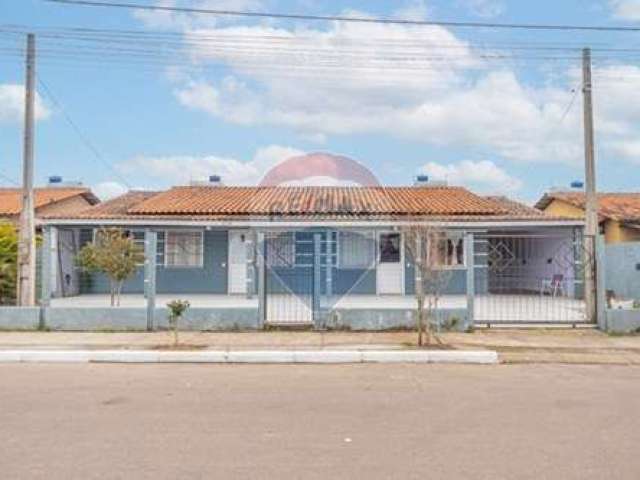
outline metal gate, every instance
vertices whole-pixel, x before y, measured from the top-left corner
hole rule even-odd
[[[314,321],[314,279],[315,271],[313,234],[305,232],[266,233],[264,249],[265,280],[264,295],[265,322],[269,325],[312,325]]]
[[[584,296],[585,292],[585,268],[591,268],[592,261],[585,248],[585,240],[578,230],[546,234],[520,234],[496,233],[477,237],[476,250],[481,254],[476,261],[476,296],[474,302],[474,315],[476,323],[548,323],[575,324],[587,322],[587,315]]]

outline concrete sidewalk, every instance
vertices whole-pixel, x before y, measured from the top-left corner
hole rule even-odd
[[[456,333],[441,334],[441,338],[448,350],[481,351],[498,351],[502,363],[559,363],[640,365],[640,336],[613,337],[591,329],[546,330],[542,329],[490,329],[468,334]],[[195,350],[224,351],[263,351],[267,350],[306,351],[332,350],[336,351],[405,350],[415,348],[416,333],[412,332],[243,332],[239,333],[183,332],[180,336],[181,343]],[[14,332],[0,332],[0,351],[15,350],[152,350],[164,349],[172,341],[169,332],[138,333]]]

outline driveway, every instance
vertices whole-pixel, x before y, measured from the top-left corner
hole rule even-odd
[[[2,478],[83,479],[299,478],[544,479],[640,479],[640,460],[637,454],[640,437],[640,367],[614,366],[524,365],[477,366],[387,365],[289,366],[237,365],[104,365],[0,364],[0,439],[0,474]]]

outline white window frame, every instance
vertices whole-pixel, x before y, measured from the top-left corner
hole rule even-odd
[[[204,231],[199,229],[168,229],[164,231],[165,235],[164,254],[164,267],[168,269],[199,269],[204,268]],[[169,242],[169,235],[172,233],[195,233],[199,234],[200,238],[200,265],[169,265],[168,260],[168,253],[167,253]]]

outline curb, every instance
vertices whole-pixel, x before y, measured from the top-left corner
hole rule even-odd
[[[130,350],[0,350],[0,363],[200,363],[223,364],[334,364],[357,363],[427,363],[450,364],[498,364],[498,354],[494,351],[391,351],[323,350],[297,351],[293,350],[261,351],[203,351],[185,352]]]

